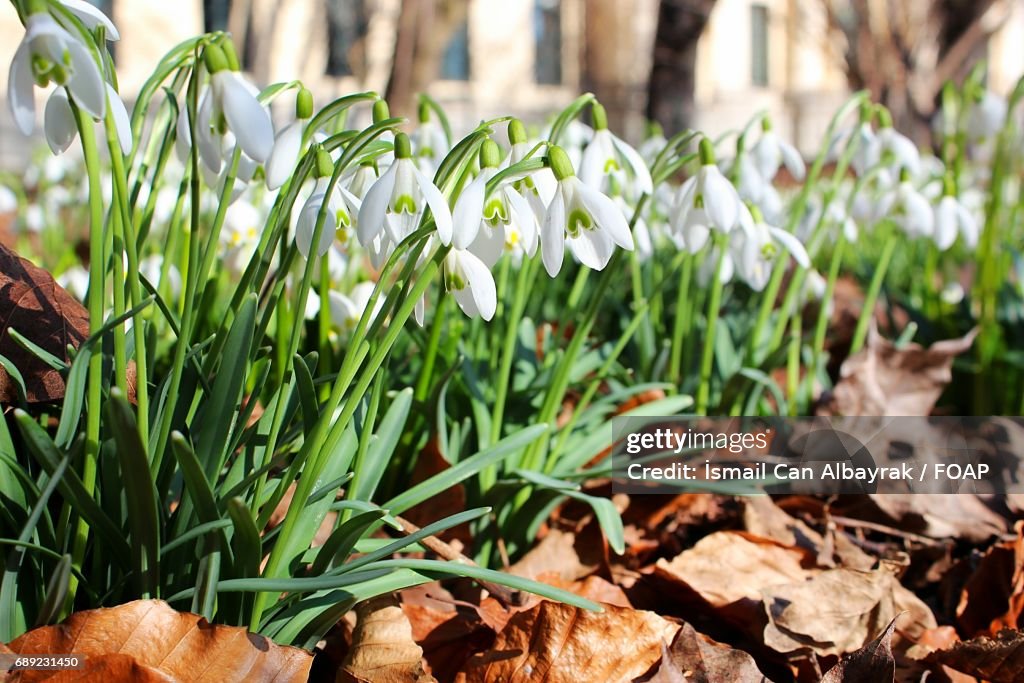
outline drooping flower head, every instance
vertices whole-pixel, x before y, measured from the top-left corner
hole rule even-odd
[[[437,234],[443,244],[450,244],[452,239],[452,216],[446,200],[442,194],[416,165],[412,156],[411,141],[405,133],[397,133],[394,143],[395,161],[376,181],[366,194],[359,212],[357,232],[360,243],[367,247],[383,232],[396,244],[415,231],[425,210],[429,208],[433,216]]]
[[[543,221],[546,214],[547,208],[555,193],[556,182],[550,168],[546,167],[514,182],[515,190],[528,201],[539,224]],[[532,148],[527,136],[525,128],[520,120],[512,118],[508,125],[508,135],[511,148],[505,164],[510,165],[521,161],[526,158]]]
[[[481,147],[480,156],[481,173],[460,193],[453,212],[453,246],[459,249],[466,249],[481,259],[489,267],[493,266],[505,251],[513,251],[518,245],[531,257],[537,248],[539,228],[537,220],[527,200],[517,192],[511,180],[504,181],[488,196],[486,192],[487,183],[498,173],[500,162],[500,151],[496,143],[487,139]]]
[[[607,116],[604,106],[595,102],[592,107],[594,130],[593,136],[583,151],[579,176],[582,182],[598,191],[611,194],[613,185],[620,192],[632,197],[653,193],[652,178],[645,162],[635,149],[611,133],[608,127]]]
[[[264,163],[270,155],[274,141],[273,128],[269,114],[257,98],[255,88],[241,75],[236,54],[230,40],[225,40],[220,44],[209,44],[204,48],[203,59],[210,76],[210,99],[211,107],[210,130],[202,132],[215,134],[231,131],[244,154],[258,163]]]
[[[759,209],[755,206],[748,208],[743,206],[740,213],[739,230],[733,231],[730,242],[730,246],[737,273],[755,291],[762,291],[770,278],[780,246],[787,251],[802,268],[810,267],[810,259],[802,243],[793,235],[781,229],[766,223]]]
[[[566,244],[582,264],[595,270],[602,270],[610,260],[615,244],[631,252],[634,248],[634,241],[628,224],[622,213],[611,199],[583,183],[575,174],[569,158],[560,147],[552,145],[548,149],[548,158],[557,183],[556,191],[549,207],[541,234],[542,258],[546,269],[553,278],[560,271]]]
[[[979,231],[977,223],[970,210],[956,197],[954,180],[950,174],[945,177],[943,195],[936,206],[934,214],[934,241],[939,250],[944,251],[952,246],[958,236],[962,236],[965,247],[972,250],[977,246]]]
[[[273,190],[282,186],[294,170],[301,153],[303,136],[307,124],[312,116],[314,107],[312,94],[306,87],[301,87],[296,95],[295,120],[282,129],[275,138],[273,147],[266,164],[266,184],[268,189]]]
[[[721,172],[716,164],[713,147],[707,138],[702,138],[699,144],[700,169],[680,187],[670,212],[669,222],[674,231],[683,239],[688,251],[698,253],[707,242],[712,228],[726,233],[731,231],[738,221],[742,202],[734,186]]]
[[[444,130],[439,123],[431,118],[429,105],[425,99],[421,99],[418,108],[418,117],[419,125],[410,137],[419,168],[426,174],[433,175],[448,152],[449,143]]]
[[[352,227],[352,217],[359,207],[359,200],[338,184],[330,192],[330,180],[334,170],[334,166],[329,154],[324,149],[318,149],[316,163],[316,186],[300,212],[296,225],[296,243],[304,258],[308,259],[312,249],[317,222],[322,209],[326,206],[324,213],[324,222],[316,247],[316,254],[322,257],[328,252],[336,237],[341,233],[343,241],[347,241]]]
[[[805,175],[805,165],[802,157],[793,145],[782,139],[773,129],[771,119],[765,115],[761,120],[762,134],[751,150],[751,154],[761,176],[767,181],[772,180],[783,164],[795,180],[802,181]]]

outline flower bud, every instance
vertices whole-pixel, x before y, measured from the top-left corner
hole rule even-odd
[[[593,125],[595,131],[607,129],[608,127],[607,114],[603,105],[595,101],[592,106],[591,110]]]
[[[296,119],[307,120],[312,117],[314,107],[312,94],[306,87],[301,87],[296,96]]]
[[[228,60],[223,50],[217,44],[207,44],[203,51],[203,61],[206,68],[210,74],[214,74],[229,68]]]
[[[319,178],[330,177],[335,170],[334,163],[328,152],[321,148],[317,150],[316,157],[316,177]]]
[[[430,108],[426,100],[420,100],[418,107],[418,120],[420,124],[424,124],[430,121]]]
[[[716,161],[713,145],[708,137],[702,137],[699,144],[699,153],[701,166],[714,165]]]
[[[488,139],[483,142],[480,151],[480,164],[481,168],[495,168],[500,165],[501,157],[501,153],[497,144],[492,139]]]
[[[221,44],[224,54],[227,60],[228,67],[233,71],[240,71],[240,63],[232,41],[230,38],[225,38]]]
[[[379,98],[373,103],[372,114],[373,123],[379,123],[389,118],[390,118],[390,112],[388,104],[383,98]]]
[[[518,118],[513,118],[509,121],[507,131],[510,144],[514,145],[528,141],[527,140],[527,134],[524,124]]]

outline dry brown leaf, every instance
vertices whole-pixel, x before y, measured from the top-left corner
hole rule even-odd
[[[337,677],[338,682],[409,683],[436,683],[436,679],[425,672],[423,665],[423,650],[414,641],[410,622],[394,595],[385,595],[359,603],[355,609],[357,617],[352,643]]]
[[[606,681],[629,681],[649,671],[660,656],[662,642],[672,640],[679,626],[651,612],[608,606],[601,612],[588,611],[566,604],[543,601],[532,608],[514,615],[495,641],[493,648],[473,656],[463,669],[464,680],[468,683],[524,683],[535,681],[550,683],[575,683],[581,680]]]
[[[699,633],[689,623],[684,623],[669,648],[663,649],[662,658],[653,676],[636,679],[637,683],[675,683],[680,680],[692,683],[715,683],[722,681],[741,683],[761,683],[767,680],[749,654],[719,643]]]
[[[1015,528],[1017,533],[1016,538],[995,544],[985,553],[977,567],[964,586],[956,611],[959,624],[963,633],[971,636],[981,634],[994,635],[1001,630],[1018,628],[1024,607],[1024,522],[1018,522]]]
[[[869,498],[872,505],[888,518],[878,520],[890,523],[900,529],[932,538],[954,538],[977,542],[981,542],[1006,531],[1006,522],[1001,516],[992,510],[975,494],[962,493],[954,495],[925,493],[909,494],[870,494]]]
[[[0,354],[9,359],[20,372],[26,385],[26,394],[28,402],[47,402],[60,400],[64,397],[65,383],[60,373],[17,344],[6,331],[12,328],[56,357],[67,360],[67,344],[76,347],[89,336],[89,315],[84,306],[56,283],[49,273],[27,261],[5,246],[0,245]],[[0,368],[0,403],[10,404],[18,400],[16,385],[6,370]]]
[[[556,573],[539,574],[536,580],[561,589],[566,590],[594,602],[628,608],[633,607],[626,594],[621,587],[599,576],[592,575],[578,581],[565,581]]]
[[[872,325],[865,348],[844,361],[841,367],[839,380],[833,389],[826,405],[819,409],[819,414],[835,415],[906,416],[928,416],[952,377],[951,370],[954,357],[969,349],[977,333],[977,328],[961,338],[936,342],[926,349],[918,344],[911,343],[899,348],[881,336]]]
[[[808,649],[820,656],[840,655],[858,650],[902,611],[910,611],[906,633],[911,637],[937,625],[931,611],[897,581],[894,567],[884,562],[876,571],[866,571],[844,568],[823,571],[808,581],[770,588],[764,591],[764,610],[769,621],[764,631],[764,643],[779,652],[785,653]]]
[[[788,547],[773,540],[739,532],[717,532],[706,537],[670,561],[658,560],[653,573],[683,582],[713,607],[720,607],[744,600],[760,602],[762,588],[803,581],[811,575],[803,566],[808,554],[798,549]]]
[[[935,652],[928,656],[927,661],[945,666],[968,675],[994,683],[1018,683],[1024,679],[1024,632],[1006,629],[996,634],[995,638],[983,636],[967,641],[957,643],[949,649]]]
[[[247,632],[244,628],[211,624],[198,615],[178,612],[161,600],[138,600],[113,608],[104,608],[75,613],[61,624],[38,628],[23,635],[10,644],[10,649],[19,654],[76,654],[85,656],[92,666],[106,666],[112,671],[127,671],[130,665],[121,659],[125,656],[133,658],[143,672],[145,666],[178,681],[213,680],[226,683],[234,681],[306,681],[312,661],[311,655],[303,650],[277,645],[265,637]],[[26,672],[20,680],[26,683],[42,680],[48,671]],[[110,655],[117,656],[107,664],[101,662]]]
[[[563,581],[571,582],[587,576],[600,566],[602,559],[601,546],[583,542],[574,532],[553,528],[548,530],[545,536],[518,561],[508,568],[509,573],[526,578],[534,579],[544,574],[557,574]]]
[[[876,638],[861,648],[846,656],[826,673],[820,683],[860,683],[864,681],[875,683],[883,683],[895,681],[895,662],[891,642],[897,618],[896,616]]]

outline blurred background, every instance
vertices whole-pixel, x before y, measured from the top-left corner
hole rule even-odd
[[[607,107],[612,127],[634,142],[643,138],[654,120],[668,133],[690,126],[714,134],[743,125],[758,109],[770,112],[776,128],[806,152],[815,150],[831,115],[852,90],[865,88],[892,110],[897,126],[924,143],[944,80],[962,78],[979,59],[988,60],[988,88],[1005,95],[1024,69],[1024,0],[173,0],[95,0],[117,24],[122,39],[113,46],[122,92],[128,101],[165,53],[177,42],[204,31],[227,30],[233,34],[245,69],[259,85],[300,77],[314,92],[320,105],[341,94],[370,88],[386,95],[394,112],[415,117],[415,93],[425,90],[443,104],[459,131],[484,118],[512,113],[538,125],[582,91],[593,91]],[[32,143],[15,131],[6,102],[0,110],[0,166],[13,170],[26,164]],[[7,66],[23,32],[12,5],[0,4],[0,77],[6,81]]]

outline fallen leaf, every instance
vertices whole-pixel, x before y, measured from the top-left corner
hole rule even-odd
[[[462,671],[466,683],[526,683],[530,681],[544,681],[548,683],[575,683],[581,680],[606,681],[629,681],[648,672],[660,656],[662,641],[671,641],[680,626],[652,613],[607,605],[602,612],[593,612],[565,604],[543,601],[532,608],[514,615],[496,639],[492,649],[472,656]]]
[[[124,657],[130,657],[142,672],[147,666],[173,680],[258,681],[306,681],[313,657],[302,649],[277,645],[265,637],[247,632],[244,628],[211,624],[198,615],[178,612],[161,600],[138,600],[113,608],[103,608],[75,613],[59,625],[42,627],[29,632],[10,643],[10,649],[19,654],[76,654],[85,656],[92,666],[107,666],[109,671],[128,671]],[[42,681],[50,671],[23,672],[20,682]],[[115,657],[107,664],[101,663],[111,654]]]
[[[969,636],[980,634],[994,635],[1003,629],[1016,629],[1020,624],[1021,615],[1024,610],[1024,522],[1017,522],[1015,529],[1018,535],[1010,540],[997,543],[989,548],[964,586],[956,609],[957,619],[961,632]]]
[[[909,494],[889,493],[850,497],[848,506],[837,507],[838,512],[846,516],[881,523],[903,531],[937,539],[951,538],[977,542],[985,541],[1006,531],[1006,520],[986,505],[978,495],[965,493],[955,495],[923,493]]]
[[[599,576],[594,575],[588,576],[581,580],[573,581],[565,581],[558,573],[548,573],[537,576],[536,580],[573,593],[591,601],[628,608],[632,606],[626,594],[621,587]]]
[[[355,608],[357,619],[352,642],[336,681],[348,683],[378,682],[383,683],[436,683],[436,679],[425,672],[423,665],[423,649],[413,641],[412,627],[394,595],[384,595],[359,603]]]
[[[6,357],[19,371],[25,381],[26,397],[29,402],[48,402],[60,400],[64,397],[65,384],[61,373],[18,345],[7,331],[13,329],[57,358],[67,361],[67,348],[69,344],[77,348],[89,335],[89,313],[82,304],[56,283],[50,273],[20,257],[13,251],[0,243],[0,354]],[[6,371],[0,367],[0,403],[10,404],[18,401],[16,383]]]
[[[974,677],[995,683],[1019,683],[1024,677],[1024,632],[1006,629],[996,634],[995,638],[984,636],[954,644],[951,649],[934,652],[927,657],[927,661],[945,666]]]
[[[798,549],[786,546],[773,540],[740,532],[716,532],[706,537],[670,561],[659,560],[654,567],[654,573],[683,582],[713,607],[720,607],[745,600],[760,603],[762,589],[771,586],[803,581],[811,575],[803,565],[809,555]]]
[[[891,642],[897,618],[896,616],[879,635],[865,646],[846,656],[838,663],[826,672],[820,683],[858,683],[865,681],[883,683],[895,680],[895,663]]]
[[[898,582],[892,566],[884,562],[877,570],[869,571],[841,568],[823,571],[807,581],[765,589],[763,605],[769,622],[764,630],[764,644],[782,653],[810,650],[820,656],[848,654],[864,646],[873,635],[879,633],[900,611],[910,611],[908,633],[909,638],[937,625],[929,609]]]
[[[962,338],[939,341],[927,348],[915,343],[909,343],[900,348],[882,337],[873,324],[865,348],[845,360],[840,368],[839,379],[824,405],[819,408],[818,414],[827,415],[914,416],[929,416],[941,394],[952,378],[951,368],[955,357],[970,348],[978,330],[974,329]]]
[[[602,564],[603,556],[600,544],[587,543],[575,533],[557,528],[550,528],[544,537],[507,570],[509,573],[526,578],[535,579],[539,576],[554,574],[563,580],[569,582],[575,581],[592,573]],[[597,528],[596,523],[590,526]]]
[[[691,683],[716,683],[721,680],[739,683],[761,683],[767,680],[749,654],[719,643],[699,633],[689,623],[684,623],[669,648],[663,649],[662,658],[653,676],[636,679],[636,683],[675,683],[682,680]]]

